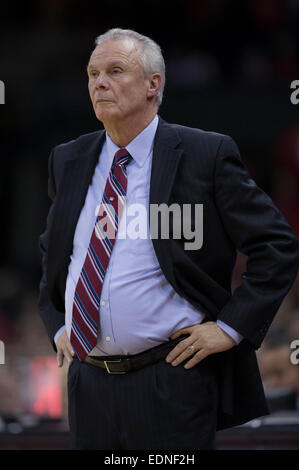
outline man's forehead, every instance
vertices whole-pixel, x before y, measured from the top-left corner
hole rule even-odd
[[[118,40],[106,40],[99,44],[93,51],[90,57],[90,63],[96,59],[109,59],[113,60],[118,59],[130,59],[140,52],[137,46],[135,41],[129,38],[125,38]]]

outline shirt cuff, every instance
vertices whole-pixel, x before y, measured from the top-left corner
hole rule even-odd
[[[236,344],[239,344],[242,340],[244,337],[235,330],[229,326],[225,323],[224,324],[221,320],[217,320],[216,322],[219,327],[224,331],[234,340]]]
[[[56,333],[54,337],[54,341],[57,346],[57,341],[59,337],[63,332],[66,328],[66,327],[64,324]]]

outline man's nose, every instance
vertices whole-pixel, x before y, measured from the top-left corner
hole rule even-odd
[[[99,73],[98,78],[97,76],[96,82],[95,84],[96,88],[107,88],[109,86],[107,76],[103,73]]]

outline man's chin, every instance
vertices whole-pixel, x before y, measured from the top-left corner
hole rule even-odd
[[[99,110],[96,110],[95,114],[96,114],[97,119],[102,122],[109,121],[110,121],[116,118],[117,117],[115,112],[113,112],[111,108],[108,112],[108,110],[104,110],[103,109]]]

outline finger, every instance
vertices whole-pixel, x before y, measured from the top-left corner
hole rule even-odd
[[[70,343],[68,343],[67,348],[68,351],[71,356],[74,357],[75,355],[75,353]]]
[[[58,367],[62,367],[63,363],[63,356],[64,358],[63,352],[60,348],[57,352],[57,361]]]
[[[184,340],[180,341],[170,352],[167,356],[166,358],[166,362],[171,362],[171,363],[175,360],[186,351],[189,346],[191,346],[192,342],[192,341],[189,337]],[[191,352],[193,355],[193,353],[190,349],[186,352]],[[187,357],[189,357],[185,355],[185,359]]]
[[[67,347],[66,346],[64,355],[69,365],[73,362],[74,354],[73,349],[72,351],[71,347]]]
[[[176,366],[180,364],[184,361],[189,357],[193,356],[198,350],[198,347],[190,348],[190,346],[188,346],[180,355],[176,357],[176,359],[171,362],[171,365]]]
[[[187,328],[184,328],[180,330],[179,330],[172,335],[171,338],[173,340],[184,334],[187,334],[191,332],[191,331],[189,327],[185,327]]]
[[[68,365],[71,365],[73,362],[73,357],[72,356],[68,356],[66,357]]]
[[[184,366],[185,369],[189,369],[195,366],[210,354],[206,349],[200,349]]]

